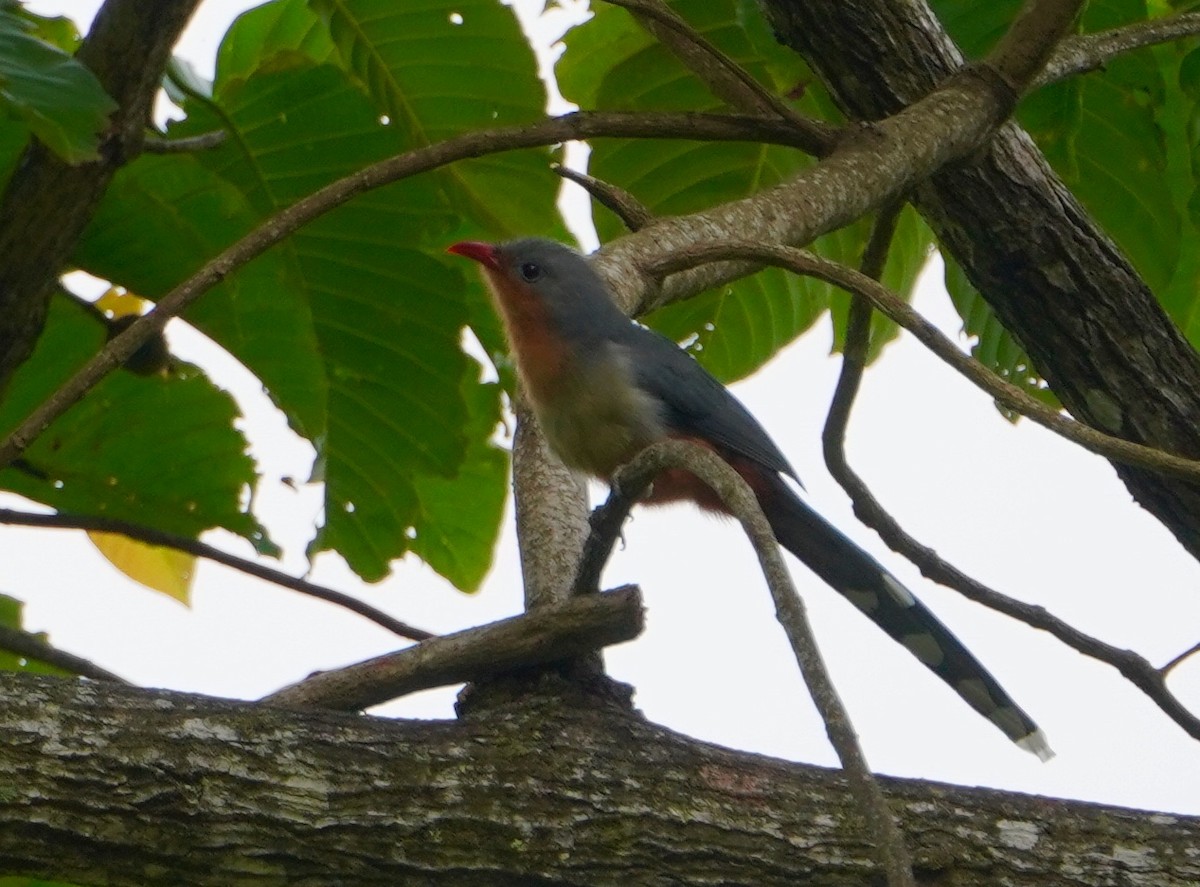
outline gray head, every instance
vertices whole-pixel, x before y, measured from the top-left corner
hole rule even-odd
[[[586,258],[563,244],[543,238],[524,238],[500,244],[491,244],[471,241],[454,244],[448,251],[477,260],[484,266],[500,309],[506,313],[531,298],[544,307],[556,331],[571,339],[589,339],[605,333],[627,328],[630,322],[614,303],[605,284],[595,272]]]

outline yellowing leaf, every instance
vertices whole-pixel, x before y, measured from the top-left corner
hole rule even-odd
[[[150,545],[115,533],[89,532],[89,537],[98,550],[118,569],[135,581],[178,600],[186,606],[190,606],[190,591],[196,557],[190,554],[173,549]]]

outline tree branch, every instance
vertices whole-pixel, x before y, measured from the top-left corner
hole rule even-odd
[[[637,637],[643,629],[644,615],[640,592],[636,586],[625,586],[610,592],[572,598],[561,605],[538,607],[526,613],[474,628],[426,640],[419,644],[340,669],[317,674],[265,697],[262,702],[285,707],[312,707],[355,712],[424,689],[491,678],[509,671],[534,667],[577,657]]]
[[[814,140],[831,143],[836,135],[836,129],[828,124],[802,116],[782,97],[772,94],[749,73],[709,41],[661,0],[605,0],[611,5],[619,6],[630,12],[640,24],[704,83],[711,93],[736,110],[746,113],[778,116],[811,135]]]
[[[1112,666],[1151,699],[1159,708],[1193,738],[1200,739],[1200,722],[1165,685],[1170,670],[1200,647],[1185,652],[1159,669],[1133,651],[1120,649],[1086,634],[1042,608],[1010,598],[981,583],[948,562],[907,533],[875,497],[868,486],[849,464],[844,445],[850,412],[859,389],[868,352],[871,308],[867,295],[855,289],[851,291],[851,306],[843,350],[843,364],[822,436],[826,464],[835,479],[851,499],[857,518],[880,535],[885,543],[917,566],[924,576],[964,595],[969,599],[1050,634],[1079,653]],[[862,264],[862,275],[875,279],[881,274],[886,256],[883,250],[886,216],[880,216]]]
[[[1108,61],[1126,52],[1162,43],[1200,35],[1200,13],[1190,12],[1150,20],[1095,33],[1071,36],[1061,41],[1045,67],[1034,81],[1035,88],[1102,68]]]
[[[417,641],[434,637],[431,632],[409,625],[351,596],[222,551],[201,541],[107,517],[58,514],[39,514],[0,508],[0,524],[114,533],[152,545],[169,548],[207,559],[271,583],[351,610],[399,636]]]
[[[6,626],[0,626],[0,648],[14,654],[51,665],[70,673],[95,680],[129,684],[126,680],[86,659],[56,648],[35,634]]]
[[[838,772],[730,751],[680,736],[621,709],[598,708],[567,683],[543,678],[535,691],[459,722],[403,722],[311,710],[301,712],[190,695],[9,674],[0,677],[0,863],[4,871],[56,881],[138,887],[317,884],[393,887],[398,884],[585,884],[605,887],[661,882],[686,887],[793,887],[797,884],[866,884],[879,877],[854,804]],[[1191,887],[1200,882],[1200,819],[909,780],[880,779],[911,841],[922,882],[971,887],[1034,887],[1062,883],[1065,871],[1078,884],[1152,883],[1157,887]]]
[[[785,121],[759,118],[697,114],[576,113],[533,124],[472,132],[376,163],[330,184],[281,211],[222,252],[158,301],[157,305],[111,341],[25,419],[0,445],[0,468],[12,462],[52,422],[164,327],[168,319],[177,315],[219,281],[313,219],[367,191],[463,159],[506,151],[597,137],[713,139],[735,141],[758,140],[823,151],[827,144],[817,145]]]
[[[140,152],[154,96],[170,51],[199,0],[161,0],[150,5],[137,0],[105,0],[76,56],[89,69],[118,106],[101,138],[98,160],[77,164],[67,163],[35,140],[27,147],[0,199],[0,388],[30,353],[43,326],[53,285],[116,170]]]
[[[1000,377],[973,358],[959,350],[948,338],[913,309],[877,282],[851,269],[803,250],[734,241],[690,248],[649,266],[648,272],[664,275],[705,262],[740,259],[787,268],[798,274],[811,276],[867,298],[883,314],[910,332],[932,352],[1001,404],[1090,451],[1114,461],[1136,466],[1195,483],[1200,482],[1200,462],[1105,434],[1052,409]]]
[[[638,231],[654,220],[653,214],[630,193],[612,184],[578,171],[556,164],[552,168],[555,173],[561,177],[577,184],[590,194],[596,201],[616,215],[629,231]]]
[[[1026,4],[987,58],[987,65],[997,72],[1013,91],[1014,99],[1028,90],[1037,74],[1044,68],[1059,42],[1068,32],[1086,0],[1027,0]]]
[[[1053,173],[1028,137],[1012,124],[1003,126],[984,148],[913,187],[912,201],[1006,327],[1020,340],[1058,398],[1076,418],[1113,435],[1169,453],[1200,458],[1200,359],[1136,272]],[[875,121],[909,105],[913,96],[925,95],[961,66],[961,55],[920,0],[810,0],[802,4],[761,0],[776,36],[805,56],[849,117]],[[1114,461],[1115,468],[1135,498],[1164,524],[1190,553],[1200,557],[1200,486]],[[759,231],[749,227],[733,236],[763,241]]]
[[[908,849],[859,745],[853,726],[823,661],[802,600],[795,589],[772,530],[751,489],[740,475],[711,450],[688,441],[672,440],[653,444],[616,472],[609,500],[592,526],[596,543],[589,539],[575,589],[585,591],[594,585],[591,576],[601,571],[625,516],[658,474],[667,469],[682,468],[698,477],[718,495],[728,512],[738,520],[754,548],[776,608],[776,615],[786,634],[802,676],[826,726],[827,734],[840,760],[891,887],[913,886],[912,863]]]
[[[156,154],[193,153],[212,149],[221,145],[226,141],[228,134],[225,130],[215,130],[194,136],[182,138],[167,138],[147,136],[143,145],[143,150],[147,153]]]

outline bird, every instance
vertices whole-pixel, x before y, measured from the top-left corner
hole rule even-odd
[[[553,453],[568,467],[609,483],[619,468],[649,445],[670,438],[693,441],[714,451],[743,477],[755,495],[779,543],[899,643],[1018,746],[1047,761],[1053,754],[1041,729],[954,634],[916,596],[876,560],[815,511],[788,482],[800,480],[784,454],[748,409],[677,343],[632,320],[618,308],[605,283],[584,255],[557,241],[533,237],[498,243],[464,241],[448,246],[448,252],[478,262],[509,346],[522,390]],[[721,512],[723,505],[714,492],[685,469],[669,469],[656,476],[644,501],[649,505],[688,500],[707,510]]]

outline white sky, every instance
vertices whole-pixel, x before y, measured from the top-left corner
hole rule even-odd
[[[858,524],[820,461],[819,434],[840,362],[829,356],[829,325],[822,324],[735,390],[776,438],[804,478],[812,503],[881,559],[941,616],[1042,726],[1059,756],[1046,765],[1016,749],[911,657],[802,568],[793,572],[871,765],[880,772],[1200,815],[1200,747],[1111,669],[1075,654],[1053,640],[931,585]],[[1200,639],[1200,570],[1158,523],[1136,506],[1107,463],[1024,421],[1015,428],[999,417],[987,398],[905,337],[871,369],[850,427],[850,460],[909,531],[962,568],[1005,593],[1037,603],[1109,643],[1131,647],[1160,665]],[[312,673],[394,649],[393,637],[354,615],[205,562],[199,567],[191,610],[129,582],[100,557],[81,533],[0,528],[0,590],[26,601],[26,627],[48,631],[53,642],[145,685],[254,698]],[[801,761],[836,764],[806,695],[748,545],[735,526],[679,507],[637,513],[606,576],[606,586],[638,581],[646,596],[649,624],[645,635],[606,654],[612,675],[637,687],[636,703],[654,720],[701,739]],[[399,563],[392,579],[366,588],[331,554],[318,558],[312,579],[351,592],[407,621],[438,631],[454,630],[515,613],[520,607],[519,571],[510,517],[493,571],[478,596],[461,596],[418,562]],[[299,576],[320,499],[315,490],[294,492],[276,482],[283,475],[306,477],[310,448],[293,438],[247,374],[184,331],[172,340],[176,352],[213,363],[213,374],[241,400],[264,475],[260,508],[276,539],[289,545],[284,567]],[[209,71],[217,40],[243,2],[206,0],[178,50]],[[929,270],[915,305],[949,333],[960,326],[940,285],[940,271]],[[422,693],[382,709],[388,714],[450,717],[453,689]],[[1200,712],[1199,657],[1175,670],[1171,687]],[[98,0],[38,0],[35,9],[89,18]],[[246,542],[215,533],[211,541],[248,556]]]

